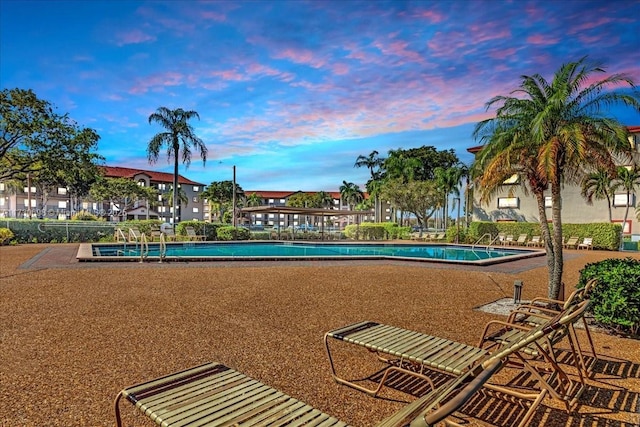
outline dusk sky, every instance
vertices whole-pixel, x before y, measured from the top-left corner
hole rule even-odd
[[[192,122],[198,135],[210,150],[205,167],[196,153],[188,170],[181,164],[180,174],[203,184],[232,178],[232,166],[237,165],[237,182],[246,190],[337,190],[344,180],[364,186],[370,172],[352,167],[358,155],[378,151],[383,158],[392,149],[431,145],[441,150],[453,148],[464,163],[472,162],[466,148],[479,144],[470,136],[477,121],[489,117],[484,104],[495,95],[507,95],[519,85],[521,75],[539,73],[549,80],[561,64],[586,56],[603,63],[609,73],[627,73],[640,85],[640,1],[484,1],[462,0],[438,1],[262,1],[244,2],[210,1],[34,1],[0,0],[0,87],[30,89],[84,126],[95,129],[101,137],[98,152],[106,158],[106,165],[173,172],[164,154],[154,166],[147,162],[147,142],[162,128],[148,123],[148,116],[161,106],[197,110],[202,120]],[[626,125],[640,125],[640,116],[629,109],[610,112]]]

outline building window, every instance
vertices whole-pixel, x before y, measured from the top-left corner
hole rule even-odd
[[[67,207],[67,201],[58,201],[58,208],[61,209],[66,209]]]
[[[269,218],[274,218],[274,214],[268,214],[269,216]]]
[[[67,193],[67,188],[62,187],[58,187],[57,190],[57,194],[60,195],[66,195]]]
[[[5,204],[5,199],[4,197],[0,197],[0,206],[4,206]]]
[[[519,206],[519,199],[516,197],[505,197],[503,198],[498,198],[498,208],[518,208]]]
[[[146,182],[144,180],[140,179],[139,181],[138,179],[137,185],[141,187],[145,187],[146,186]]]
[[[37,206],[37,201],[35,199],[31,199],[31,201],[30,203],[32,208],[38,207]],[[29,199],[24,199],[24,206],[27,207],[29,206]]]
[[[5,185],[4,183],[0,183],[0,191],[4,191],[5,189]]]
[[[193,191],[195,192],[199,192],[199,186],[193,186]]]
[[[274,202],[274,199],[268,199],[268,203],[271,204],[275,203]]]
[[[285,199],[280,199],[280,203],[284,203],[282,204],[286,203],[286,200]]]
[[[262,218],[262,214],[256,214],[255,217],[258,218]]]
[[[29,192],[29,187],[24,187],[24,193],[30,193],[28,192],[35,193],[36,193],[36,187],[31,187],[30,191]]]
[[[197,213],[199,212],[199,208],[197,207],[193,207],[193,213]]]
[[[627,195],[626,193],[622,194],[616,194],[614,195],[613,204],[614,207],[620,207],[633,206],[634,204],[634,195],[632,194]]]
[[[544,204],[545,208],[551,208],[553,206],[552,201],[552,197],[550,196],[545,196]]]
[[[166,190],[166,184],[162,183],[159,183],[157,186],[159,190]]]

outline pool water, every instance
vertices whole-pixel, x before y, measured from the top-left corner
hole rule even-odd
[[[175,260],[268,260],[301,259],[397,259],[473,263],[482,263],[489,260],[502,260],[541,255],[540,251],[510,248],[493,248],[453,245],[341,243],[245,242],[224,243],[216,242],[181,242],[183,243],[167,243],[164,258]],[[132,243],[121,244],[93,244],[90,258],[81,260],[123,260],[127,258],[140,258],[140,246]],[[146,258],[160,258],[160,245],[150,243]]]

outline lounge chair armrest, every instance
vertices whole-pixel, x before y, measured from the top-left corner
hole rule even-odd
[[[511,323],[513,322],[498,320],[492,320],[487,323],[484,329],[477,347],[484,348],[482,347],[485,342],[487,337],[491,335],[490,332],[491,330],[507,329],[518,329],[524,331],[528,331],[532,328],[527,326]]]
[[[517,323],[517,317],[520,313],[525,316],[529,316],[534,315],[545,319],[549,319],[560,312],[556,310],[546,309],[541,307],[525,305],[520,307],[517,309],[512,311],[507,319],[507,323]]]

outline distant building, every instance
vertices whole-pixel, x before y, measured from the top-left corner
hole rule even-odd
[[[172,222],[172,208],[168,199],[173,182],[173,175],[169,173],[122,167],[104,166],[103,170],[104,176],[110,178],[126,178],[136,181],[138,185],[155,188],[159,192],[158,200],[150,201],[137,201],[129,211],[120,212],[117,208],[104,201],[94,201],[89,198],[79,201],[78,205],[73,206],[66,187],[58,187],[53,193],[48,195],[45,206],[42,204],[43,197],[37,186],[33,185],[18,189],[10,188],[6,183],[0,182],[0,217],[27,218],[44,218],[64,220],[70,219],[78,210],[83,210],[118,221],[136,219],[160,219],[166,222]],[[188,203],[183,205],[179,204],[177,214],[178,221],[187,220],[203,220],[204,204],[198,195],[204,190],[204,185],[179,175],[178,183],[180,189],[188,199]]]
[[[539,217],[537,203],[533,195],[525,195],[520,185],[519,177],[514,176],[489,203],[480,204],[478,198],[474,196],[472,218],[476,221],[539,222]],[[581,186],[565,185],[562,192],[562,219],[564,223],[588,223],[609,222],[609,207],[606,200],[593,200],[593,204],[589,205],[581,194]],[[640,224],[636,217],[635,209],[638,204],[638,193],[640,189],[636,189],[627,200],[627,195],[621,191],[616,192],[611,199],[612,222],[622,224],[624,234],[631,234],[640,235]],[[631,134],[629,142],[636,152],[640,153],[640,126],[627,127]],[[547,210],[547,218],[551,220],[551,194],[549,189],[546,197],[545,206]],[[480,152],[483,146],[478,146],[467,149],[474,154]],[[626,208],[628,207],[628,218],[623,225]]]

